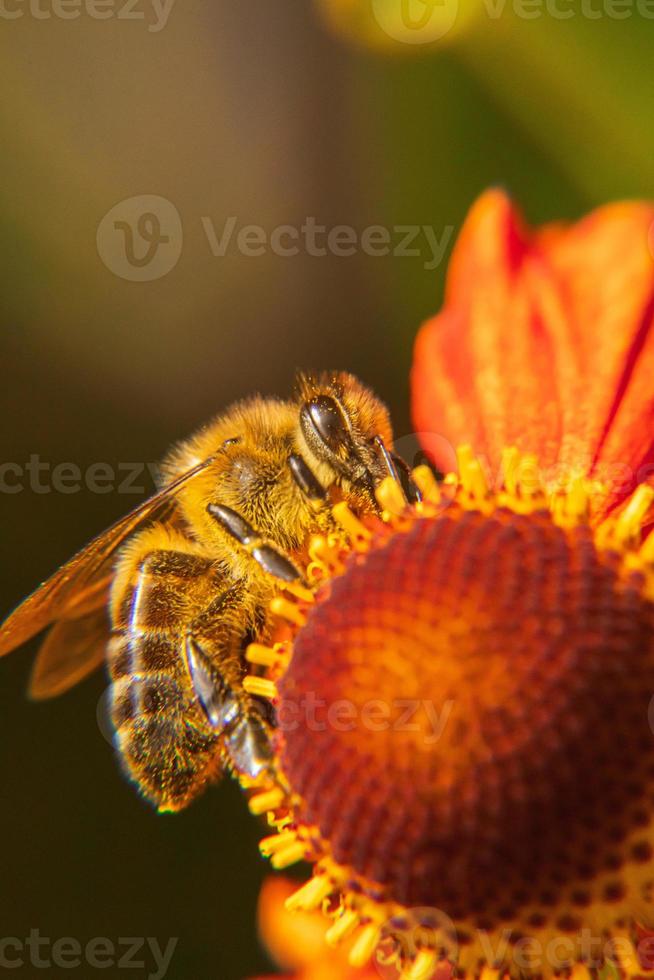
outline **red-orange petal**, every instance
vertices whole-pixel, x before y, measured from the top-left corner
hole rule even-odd
[[[652,424],[654,417],[654,256],[654,206],[643,203],[621,203],[600,208],[569,229],[567,233],[544,240],[550,263],[566,291],[566,301],[576,332],[574,340],[581,354],[582,368],[579,387],[583,415],[577,424],[587,444],[595,446],[594,463],[600,475],[620,477],[619,469],[612,475],[612,467],[629,467],[638,481],[638,468],[650,461],[654,439]]]
[[[571,227],[556,225],[534,232],[527,229],[505,193],[490,190],[475,203],[464,225],[450,264],[444,310],[424,325],[417,338],[412,376],[414,421],[423,443],[439,466],[449,465],[447,445],[468,442],[487,455],[492,471],[497,470],[502,447],[515,444],[524,452],[537,453],[544,467],[562,470],[564,474],[593,471],[611,483],[608,507],[629,491],[653,455],[654,386],[648,381],[654,374],[654,259],[651,251],[654,204],[626,203],[602,207]]]

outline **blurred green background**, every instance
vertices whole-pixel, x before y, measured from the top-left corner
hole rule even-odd
[[[24,465],[34,453],[47,464],[150,461],[230,401],[255,391],[286,394],[297,367],[343,367],[358,373],[390,403],[399,436],[410,432],[407,377],[415,328],[441,302],[445,259],[434,270],[424,236],[414,256],[276,254],[244,255],[232,241],[224,256],[213,256],[205,230],[209,218],[219,237],[227,217],[270,231],[281,224],[388,228],[403,225],[431,226],[447,255],[469,205],[488,184],[506,185],[532,222],[574,217],[611,198],[653,195],[654,7],[645,0],[542,0],[458,0],[403,8],[416,21],[404,38],[395,36],[402,0],[234,3],[175,0],[164,26],[147,0],[120,16],[124,0],[102,21],[82,8],[76,18],[58,17],[48,0],[5,0],[0,17],[2,176],[0,183],[2,438],[0,461]],[[0,934],[25,938],[34,927],[47,937],[180,937],[168,975],[172,980],[237,979],[271,968],[254,938],[255,902],[266,867],[256,852],[260,830],[228,780],[177,817],[156,817],[125,782],[96,723],[96,706],[106,684],[99,675],[58,701],[32,706],[23,696],[31,658],[25,650],[0,664],[0,840]],[[36,492],[28,486],[20,493],[0,492],[2,548],[0,613],[5,613],[84,542],[140,500],[139,494]],[[154,194],[171,201],[183,224],[181,255],[169,273],[149,281],[129,281],[108,267],[95,240],[102,219],[119,201]],[[421,15],[452,23],[439,39],[418,38]],[[44,971],[26,965],[16,976],[44,976]]]

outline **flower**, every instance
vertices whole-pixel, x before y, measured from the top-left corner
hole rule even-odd
[[[654,411],[654,260],[647,243],[654,207],[629,203],[603,208],[573,226],[527,231],[506,196],[494,190],[477,201],[462,231],[449,270],[445,307],[418,335],[412,379],[415,421],[425,449],[445,478],[422,466],[413,471],[414,503],[407,502],[407,483],[390,476],[379,489],[380,518],[357,517],[343,501],[333,508],[342,532],[314,538],[307,551],[307,588],[290,587],[272,603],[281,625],[277,644],[250,646],[247,657],[267,674],[246,679],[248,690],[271,697],[278,716],[275,780],[255,787],[249,806],[267,817],[273,831],[261,847],[278,869],[302,859],[314,863],[312,878],[286,900],[288,910],[322,909],[330,919],[327,944],[348,940],[348,963],[360,969],[373,960],[383,975],[425,980],[446,971],[491,977],[501,974],[549,976],[574,968],[579,978],[606,966],[633,974],[654,962],[650,945],[654,926],[654,732],[654,536],[646,533],[654,499],[650,476]]]

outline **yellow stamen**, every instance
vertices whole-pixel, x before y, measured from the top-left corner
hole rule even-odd
[[[613,945],[623,972],[629,977],[634,977],[639,976],[644,972],[639,962],[633,943],[624,937],[613,940]]]
[[[522,497],[527,499],[536,497],[542,494],[542,486],[540,478],[539,464],[536,456],[532,454],[526,454],[521,457],[517,475],[517,488]]]
[[[289,830],[278,834],[274,834],[265,838],[260,841],[259,846],[261,854],[265,857],[270,857],[274,854],[285,849],[289,846],[297,841],[297,835],[295,831]]]
[[[412,477],[426,502],[437,504],[440,502],[440,492],[438,483],[431,469],[425,465],[421,465],[413,469],[412,473]]]
[[[359,519],[354,514],[346,501],[341,501],[332,508],[332,512],[335,519],[353,540],[368,541],[371,537],[371,533]]]
[[[569,491],[567,498],[567,511],[570,516],[579,520],[587,517],[589,508],[589,497],[585,480],[582,478],[577,478],[573,483]]]
[[[271,862],[272,867],[277,870],[282,870],[304,859],[306,855],[306,845],[300,841],[297,841],[272,855]]]
[[[351,966],[356,967],[363,967],[369,962],[381,938],[381,928],[375,923],[370,923],[362,928],[352,946],[348,956],[348,961]]]
[[[336,946],[356,929],[360,922],[359,915],[352,909],[345,909],[339,916],[325,934],[325,940],[331,946]]]
[[[622,544],[638,541],[643,521],[654,499],[654,488],[646,484],[642,484],[636,490],[626,506],[615,522],[614,533],[616,540]]]
[[[273,613],[288,621],[292,624],[301,627],[306,623],[306,617],[304,613],[298,606],[281,596],[276,596],[271,603],[270,608]]]
[[[243,680],[243,687],[249,694],[274,700],[277,696],[277,689],[273,681],[262,677],[246,676]]]
[[[564,527],[568,526],[569,522],[567,507],[567,494],[563,491],[559,491],[553,496],[550,503],[553,519],[557,525]]]
[[[327,537],[324,535],[315,535],[311,540],[308,547],[308,552],[311,562],[327,568],[343,566],[339,556],[339,542],[331,536]]]
[[[310,911],[317,909],[334,889],[334,883],[327,875],[318,875],[312,878],[286,900],[285,906],[288,911],[295,911],[299,910]]]
[[[256,643],[250,643],[246,650],[246,659],[251,663],[267,667],[273,667],[286,662],[287,656],[283,651],[278,648],[272,648],[262,644]]]
[[[274,788],[258,794],[249,800],[249,810],[254,815],[262,815],[268,811],[277,809],[284,802],[284,793],[278,786]]]
[[[435,968],[438,961],[437,953],[433,950],[420,950],[411,964],[402,974],[400,980],[431,980]]]
[[[587,481],[580,477],[573,480],[569,487],[554,493],[550,500],[550,506],[555,524],[565,528],[572,527],[587,520],[589,515],[590,501]]]
[[[295,582],[285,583],[284,588],[285,590],[297,598],[305,602],[312,603],[314,600],[314,595],[311,590]]]
[[[489,490],[485,475],[479,461],[474,455],[471,446],[465,445],[458,448],[457,455],[460,481],[464,492],[477,502],[482,501],[487,498]]]
[[[377,488],[375,494],[378,502],[384,511],[391,515],[400,516],[406,510],[407,504],[401,486],[392,476],[387,476],[380,484]]]
[[[521,455],[516,446],[506,448],[502,451],[501,458],[501,468],[503,485],[507,493],[514,496],[517,492],[517,481],[521,457]]]

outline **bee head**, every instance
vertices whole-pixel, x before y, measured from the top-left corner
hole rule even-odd
[[[392,429],[387,409],[375,395],[353,376],[345,372],[330,372],[317,375],[301,375],[298,380],[300,400],[299,425],[302,440],[316,472],[324,482],[344,481],[353,486],[371,492],[387,471],[380,448],[380,442],[388,449],[392,448]]]

